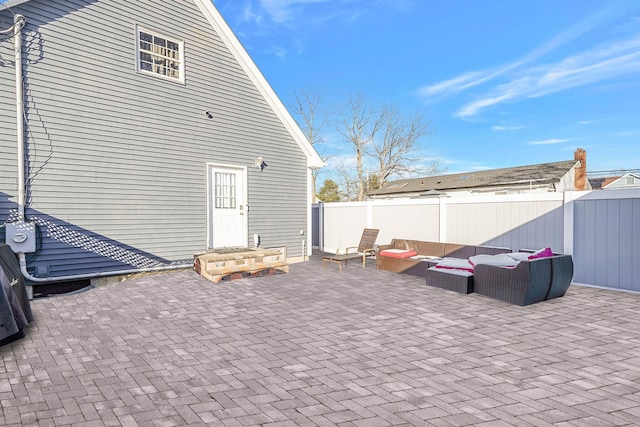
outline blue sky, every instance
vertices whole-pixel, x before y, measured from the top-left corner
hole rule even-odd
[[[358,92],[376,103],[396,103],[405,114],[421,111],[431,124],[432,134],[420,141],[423,157],[437,157],[449,173],[569,160],[578,146],[587,150],[589,171],[640,169],[640,1],[634,0],[212,0],[286,106],[292,105],[295,94],[307,90],[321,95],[326,108],[334,108]],[[334,156],[331,162],[353,157],[351,148],[332,127],[324,128],[324,143],[317,148],[321,154]]]

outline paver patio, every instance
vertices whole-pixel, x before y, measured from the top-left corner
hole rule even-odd
[[[371,264],[364,271],[356,261],[339,272],[337,268],[322,269],[321,257],[315,255],[309,263],[292,265],[289,274],[214,284],[190,271],[152,275],[98,288],[85,293],[31,302],[35,320],[24,339],[0,348],[0,425],[166,425],[363,426],[412,425],[457,426],[601,426],[640,425],[640,294],[572,286],[565,297],[525,307],[515,306],[474,294],[464,295],[429,287],[417,277],[376,270]]]

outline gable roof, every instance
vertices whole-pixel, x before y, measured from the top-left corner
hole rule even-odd
[[[225,44],[279,119],[307,158],[307,167],[316,169],[323,167],[324,163],[284,105],[228,25],[210,0],[193,0]],[[0,11],[26,3],[33,0],[8,0],[0,5]]]
[[[557,183],[574,167],[580,163],[574,160],[557,162],[473,172],[400,180],[389,182],[380,189],[369,192],[369,196],[409,193],[419,193],[424,195],[435,194],[445,191],[492,187],[519,186]]]
[[[613,177],[608,181],[602,185],[602,189],[609,188],[623,188],[636,187],[640,186],[640,175],[635,173],[627,173],[623,175],[618,177]],[[626,181],[628,178],[632,178],[632,184],[627,184]]]
[[[613,176],[611,177],[603,177],[589,178],[589,181],[592,187],[592,189],[603,189],[607,186],[613,182],[618,180],[622,176]]]

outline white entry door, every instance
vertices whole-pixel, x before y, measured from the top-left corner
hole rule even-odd
[[[245,187],[246,179],[246,168],[227,167],[210,165],[209,170],[209,239],[208,246],[212,248],[233,247],[246,247],[247,243],[246,191]]]

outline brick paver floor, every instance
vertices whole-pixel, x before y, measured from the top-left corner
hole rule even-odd
[[[334,264],[324,270],[316,256],[308,263],[293,265],[289,274],[213,284],[188,270],[136,278],[79,294],[31,302],[35,319],[25,338],[0,348],[0,425],[93,426],[97,425],[358,426],[432,425],[437,426],[605,426],[640,425],[640,294],[572,286],[565,297],[526,307],[514,306],[478,295],[462,295],[427,286],[417,277],[380,271],[370,264],[364,271],[354,261],[340,273]]]

